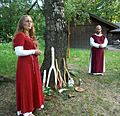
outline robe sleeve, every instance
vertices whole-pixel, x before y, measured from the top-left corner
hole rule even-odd
[[[32,50],[25,50],[24,51],[23,46],[18,46],[16,47],[15,48],[15,52],[17,56],[26,56],[30,55],[35,54],[35,50],[34,49]]]
[[[107,38],[105,38],[104,43],[101,45],[105,48],[107,46],[108,42]]]
[[[100,44],[94,42],[94,40],[91,36],[90,39],[90,46],[97,48],[99,48],[99,46]]]

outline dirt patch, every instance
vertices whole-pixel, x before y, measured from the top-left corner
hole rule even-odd
[[[0,76],[0,82],[13,82],[14,83],[15,82],[15,78],[14,77],[8,78],[9,77]]]
[[[103,76],[93,76],[86,73],[84,69],[83,71],[82,68],[79,73],[78,68],[76,71],[74,70],[76,76],[73,77],[75,81],[75,87],[77,84],[80,77],[83,81],[83,85],[81,86],[87,90],[83,92],[77,92],[73,89],[75,88],[70,88],[69,91],[64,92],[60,94],[59,94],[56,92],[54,92],[54,97],[51,97],[51,99],[45,101],[45,107],[43,111],[36,111],[34,112],[35,116],[56,116],[56,114],[59,116],[120,116],[120,81],[119,81],[115,79],[116,77],[114,79],[112,82],[108,80],[111,78],[110,75],[107,74]],[[16,116],[16,112],[15,93],[15,82],[0,82],[0,116]],[[73,95],[73,97],[69,97],[69,95]]]
[[[15,104],[15,83],[11,82],[13,83],[9,82],[2,82],[4,81],[0,82],[0,116],[15,116],[16,112],[15,107],[16,102]]]

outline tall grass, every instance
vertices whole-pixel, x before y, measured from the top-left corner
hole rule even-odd
[[[0,46],[0,74],[1,76],[12,77],[15,75],[16,64],[17,58],[14,53],[12,46],[12,43],[1,43]]]
[[[112,83],[117,83],[117,81],[120,81],[120,51],[111,51],[107,49],[105,51],[105,67],[106,71],[104,77],[99,78],[95,78],[97,82],[98,81],[102,84],[107,84],[108,87],[110,84],[115,85]],[[82,78],[84,81],[84,79],[89,77],[88,73],[87,75],[89,62],[90,54],[90,49],[71,49],[69,62],[67,63],[75,65],[72,67],[74,67],[73,70],[77,72],[76,75],[77,73],[79,77],[77,78]]]
[[[16,56],[14,51],[12,47],[12,43],[0,43],[0,76],[13,77],[15,77],[15,73],[17,61],[17,56]],[[72,64],[76,66],[77,70],[87,72],[88,70],[89,60],[90,54],[90,50],[88,49],[75,49],[71,48],[70,51],[70,58],[68,60],[68,64]],[[106,65],[106,72],[111,78],[115,78],[116,75],[118,77],[120,74],[120,51],[110,51],[106,49],[105,51]],[[40,48],[42,51],[43,52],[41,56],[39,56],[39,62],[41,65],[44,57],[44,42],[41,38],[41,40],[39,40],[40,45],[39,43]]]
[[[87,49],[81,49],[83,50],[79,49],[75,49],[71,48],[70,53],[69,63],[71,64],[75,64],[80,66],[81,68],[88,67],[89,57],[90,51]]]
[[[95,76],[87,74],[89,62],[90,50],[88,49],[72,49],[71,47],[70,53],[70,57],[68,60],[68,66],[71,66],[73,71],[78,73],[77,74],[77,75],[73,77],[75,81],[75,87],[77,82],[80,77],[83,81],[82,87],[86,89],[86,91],[82,93],[77,92],[72,90],[69,90],[67,94],[67,92],[63,92],[63,94],[54,94],[53,98],[49,101],[45,101],[45,109],[41,112],[35,112],[35,116],[46,116],[50,115],[52,116],[56,116],[56,114],[60,116],[119,116],[120,114],[120,84],[120,51],[110,51],[106,49],[105,51],[106,61],[106,72],[104,76]],[[0,44],[0,75],[1,75],[9,77],[15,77],[15,71],[17,60],[17,58],[12,48],[11,42],[7,44]],[[14,116],[16,111],[15,110],[15,84],[13,83],[2,83],[0,87],[0,92],[1,90],[0,97],[1,104],[0,107],[3,109],[1,110],[3,115],[7,115],[7,112],[11,113],[11,116]],[[43,52],[44,50],[44,41],[40,41],[40,48]],[[39,58],[39,63],[42,63],[43,57],[44,59],[43,53]],[[68,99],[68,94],[72,94],[76,96],[73,97]]]
[[[12,46],[12,43],[0,43],[0,76],[9,77],[10,78],[14,78],[15,76],[17,61],[17,56],[16,56]],[[44,50],[44,41],[39,40],[40,42],[38,43],[40,43],[39,47],[40,45],[40,50],[42,50],[42,53],[39,57],[39,62],[41,65],[44,57],[44,52],[43,54]]]

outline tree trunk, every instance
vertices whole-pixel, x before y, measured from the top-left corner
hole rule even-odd
[[[64,69],[63,60],[64,57],[66,61],[67,44],[67,33],[65,24],[64,9],[64,4],[63,0],[44,0],[45,4],[44,5],[44,12],[46,25],[44,37],[45,39],[45,43],[44,60],[41,68],[41,72],[43,75],[43,70],[45,70],[47,71],[47,75],[48,77],[48,72],[51,65],[51,48],[53,45],[55,52],[55,60],[56,58],[58,62],[58,66],[61,72],[63,78]],[[54,87],[54,74],[52,71],[52,75],[50,77],[50,86],[53,87]]]

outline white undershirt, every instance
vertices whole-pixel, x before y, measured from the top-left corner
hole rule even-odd
[[[23,47],[24,46],[19,46],[15,47],[15,52],[17,56],[26,56],[30,55],[35,54],[35,49],[28,50],[24,50]]]
[[[94,42],[94,40],[91,36],[90,38],[90,45],[93,47],[99,48],[100,44]],[[106,47],[108,43],[107,37],[106,39],[105,37],[104,43],[101,45],[104,47]],[[99,35],[95,34],[97,36],[102,36],[102,34]]]

